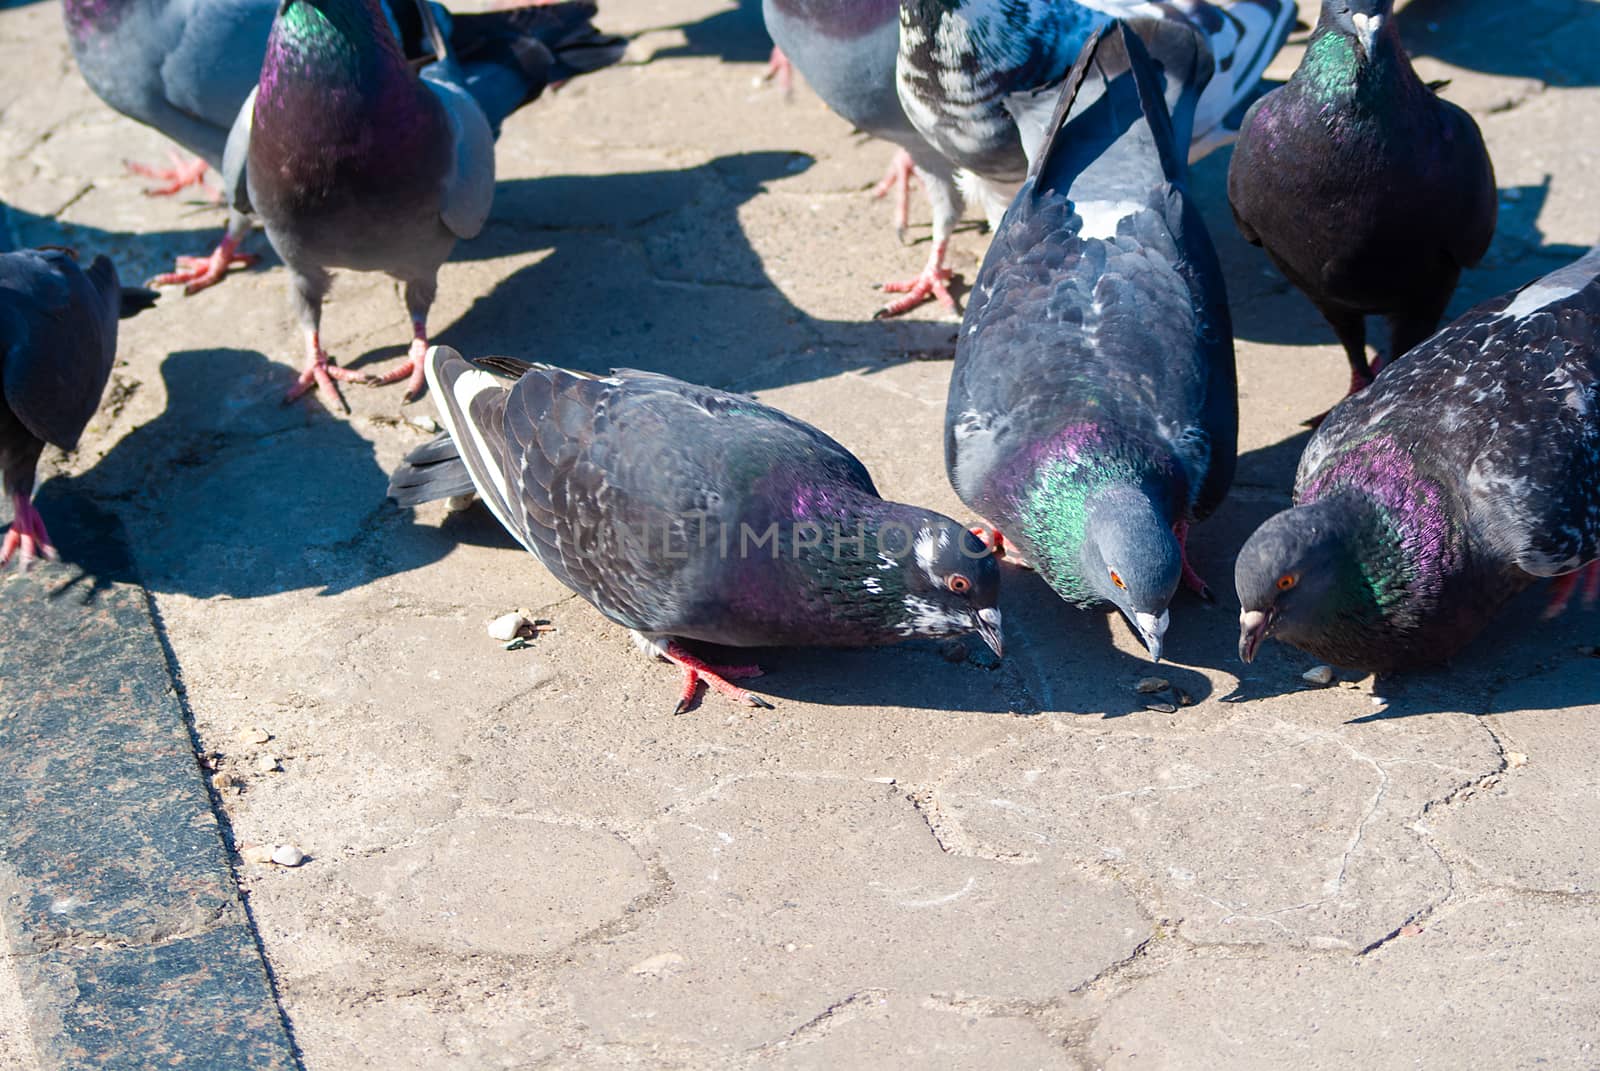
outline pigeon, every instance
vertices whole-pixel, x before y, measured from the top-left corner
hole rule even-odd
[[[306,338],[307,367],[285,400],[293,400],[316,386],[334,408],[346,408],[333,380],[384,384],[406,379],[408,401],[422,391],[427,314],[436,294],[437,273],[458,239],[476,236],[488,216],[494,193],[494,128],[523,101],[527,86],[517,78],[470,85],[426,4],[417,4],[439,61],[415,72],[376,0],[286,0],[270,34],[259,83],[239,111],[225,152],[223,176],[236,210],[252,207],[262,219],[272,246],[290,270],[294,304]],[[320,341],[320,310],[335,267],[385,272],[402,282],[414,339],[406,362],[383,376],[369,376],[332,366]]]
[[[1374,370],[1365,353],[1365,315],[1385,315],[1390,326],[1390,358],[1399,357],[1435,332],[1464,268],[1476,265],[1488,249],[1497,221],[1497,196],[1493,168],[1478,127],[1468,113],[1439,97],[1418,78],[1402,45],[1390,0],[1326,0],[1300,66],[1286,85],[1260,98],[1247,113],[1228,174],[1229,199],[1240,231],[1247,240],[1263,247],[1284,275],[1307,296],[1333,328],[1348,356],[1352,394],[1370,384]]]
[[[170,194],[201,179],[208,167],[221,171],[228,135],[244,101],[256,87],[279,0],[63,0],[68,41],[89,87],[110,107],[167,135],[196,157],[188,161],[175,156],[170,172],[130,164],[135,171],[167,181],[152,193]],[[501,93],[507,80],[521,85],[525,102],[537,97],[546,84],[616,62],[626,43],[598,32],[590,23],[595,5],[585,0],[455,16],[432,4],[466,73],[468,89],[490,95]],[[185,283],[191,293],[221,280],[230,266],[252,263],[256,258],[237,252],[249,229],[249,214],[234,209],[218,249],[207,257],[181,257],[178,270],[158,277],[156,284]],[[386,0],[385,13],[410,60],[433,54],[414,0]]]
[[[154,291],[121,287],[113,261],[98,255],[86,271],[79,268],[74,252],[55,246],[0,254],[0,475],[13,506],[13,520],[0,546],[0,567],[16,558],[24,570],[38,555],[54,560],[58,555],[42,519],[31,500],[37,463],[46,443],[70,452],[98,407],[115,358],[119,318],[130,316],[155,303]]]
[[[1082,607],[1109,601],[1126,615],[1156,661],[1161,657],[1170,604],[1180,581],[1209,601],[1209,589],[1187,563],[1188,526],[1213,512],[1231,485],[1237,449],[1237,397],[1232,332],[1220,263],[1200,217],[1184,188],[1192,118],[1213,63],[1205,37],[1183,22],[1114,21],[1094,31],[1070,74],[1048,128],[1052,131],[987,253],[960,330],[946,415],[945,467],[958,496],[995,526],[985,539],[1003,553],[1009,540],[1063,598]]]
[[[977,632],[999,656],[1002,648],[998,566],[977,538],[949,517],[881,499],[861,462],[818,429],[751,399],[648,372],[619,369],[607,378],[500,357],[470,362],[451,348],[434,346],[423,364],[446,434],[413,453],[391,483],[391,494],[402,506],[461,493],[464,471],[497,520],[560,581],[631,632],[642,650],[677,665],[684,672],[679,712],[692,703],[698,680],[745,705],[769,705],[728,680],[759,673],[755,666],[722,670],[693,655],[680,641],[693,640],[731,646],[864,646]]]
[[[895,68],[899,43],[898,0],[765,0],[763,8],[767,28],[775,43],[830,108],[860,131],[900,147],[887,176],[874,192],[878,197],[897,187],[896,225],[903,241],[907,224],[909,189],[913,174],[920,181],[932,209],[932,248],[926,267],[914,279],[883,284],[883,291],[904,294],[877,311],[878,318],[899,315],[933,297],[952,311],[958,307],[948,288],[953,274],[945,264],[951,235],[959,219],[963,201],[955,181],[956,168],[915,130],[901,105],[895,89]]]
[[[1369,388],[1337,405],[1309,441],[1298,467],[1293,507],[1270,518],[1248,539],[1236,562],[1241,659],[1251,662],[1265,638],[1273,636],[1333,665],[1385,673],[1446,661],[1480,632],[1507,601],[1541,578],[1556,578],[1546,616],[1562,612],[1581,577],[1588,603],[1600,592],[1600,250],[1599,246],[1576,262],[1472,309],[1379,374]]]
[[[900,0],[901,31],[897,64],[897,92],[908,118],[927,140],[963,172],[966,197],[981,205],[994,228],[1050,133],[1048,125],[1064,79],[1088,37],[1111,18],[1154,18],[1191,26],[1208,36],[1213,60],[1212,77],[1196,107],[1189,153],[1192,160],[1236,136],[1231,116],[1258,93],[1261,75],[1283,44],[1293,24],[1297,8],[1291,0],[997,0]]]

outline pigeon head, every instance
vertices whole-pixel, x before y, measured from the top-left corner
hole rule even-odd
[[[1322,639],[1342,633],[1362,632],[1382,620],[1382,595],[1370,578],[1381,574],[1373,569],[1374,524],[1359,496],[1345,494],[1283,511],[1268,519],[1248,540],[1238,556],[1235,571],[1236,590],[1241,604],[1239,654],[1244,663],[1251,662],[1265,639],[1272,635],[1299,647],[1320,647]]]
[[[1086,502],[1086,516],[1079,576],[1099,599],[1114,604],[1125,615],[1143,641],[1153,662],[1160,660],[1169,619],[1168,606],[1181,578],[1181,553],[1171,527],[1142,489],[1128,484],[1113,484],[1090,496]]]
[[[1324,0],[1322,21],[1359,40],[1364,56],[1371,57],[1380,32],[1392,21],[1393,0]]]
[[[975,630],[998,656],[1003,654],[1001,616],[998,608],[999,566],[988,548],[970,531],[948,518],[921,514],[904,518],[892,517],[878,528],[877,576],[866,576],[861,585],[872,596],[891,604],[884,611],[897,619],[896,630],[902,634],[932,637],[958,635]]]

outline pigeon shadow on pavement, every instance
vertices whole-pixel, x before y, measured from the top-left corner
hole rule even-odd
[[[456,260],[487,260],[548,248],[549,254],[491,285],[458,320],[437,331],[436,340],[471,356],[501,354],[594,371],[626,366],[658,371],[715,387],[753,391],[934,354],[953,357],[954,324],[931,321],[871,321],[871,293],[863,292],[861,320],[817,321],[793,304],[770,279],[741,222],[738,209],[770,183],[810,167],[811,157],[795,152],[766,151],[728,155],[689,169],[509,180],[499,185],[494,216],[482,236],[457,248]],[[352,360],[351,368],[382,359],[397,351],[390,345]]]
[[[137,572],[130,553],[127,532],[119,516],[96,501],[93,492],[83,485],[83,479],[60,476],[47,479],[38,487],[34,500],[50,531],[60,558],[58,563],[36,562],[31,568],[32,576],[49,589],[49,598],[73,598],[86,607],[94,605],[100,595],[114,584],[138,583]],[[10,498],[0,499],[0,527],[12,520]],[[14,564],[5,570],[7,576],[16,568]]]
[[[449,553],[457,543],[432,525],[418,523],[386,499],[388,474],[378,466],[372,444],[357,434],[347,420],[310,405],[281,406],[282,367],[258,352],[234,349],[186,350],[170,354],[161,369],[169,401],[158,417],[123,436],[90,470],[69,483],[72,494],[119,513],[132,538],[140,577],[152,591],[202,597],[248,598],[307,588],[334,595],[430,563]]]
[[[1574,47],[1578,42],[1593,41],[1600,32],[1600,7],[1589,0],[1528,0],[1510,5],[1502,0],[1413,0],[1395,12],[1405,46],[1413,56],[1427,56],[1464,69],[1495,75],[1538,79],[1559,86],[1584,86],[1600,84],[1600,56],[1591,48]]]
[[[760,0],[738,0],[737,6],[712,13],[697,21],[653,27],[632,35],[638,37],[648,33],[672,30],[680,31],[686,39],[682,45],[664,48],[649,54],[647,62],[673,58],[713,56],[730,63],[766,62],[774,45],[766,32]]]

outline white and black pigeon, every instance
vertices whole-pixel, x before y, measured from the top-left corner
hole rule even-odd
[[[1241,607],[1239,654],[1248,663],[1270,635],[1335,665],[1384,673],[1443,662],[1481,632],[1507,601],[1541,578],[1556,578],[1546,616],[1563,611],[1581,576],[1588,603],[1600,592],[1600,250],[1599,246],[1581,259],[1514,292],[1476,306],[1378,374],[1372,386],[1337,405],[1309,441],[1297,472],[1294,506],[1268,519],[1248,540],[1237,559],[1235,580]]]
[[[228,135],[245,100],[256,87],[279,0],[63,0],[68,40],[87,84],[108,106],[163,133],[195,156],[188,161],[175,156],[171,170],[129,164],[130,169],[165,182],[150,193],[171,194],[202,179],[208,167],[221,172]],[[547,85],[616,62],[625,47],[620,39],[601,34],[589,23],[596,10],[591,2],[528,3],[522,6],[479,13],[451,14],[435,3],[429,7],[444,27],[471,92],[493,99],[511,82],[526,104]],[[179,269],[155,279],[156,284],[184,283],[191,294],[222,279],[230,266],[254,260],[237,249],[249,230],[248,213],[233,211],[223,240],[210,256],[180,258]],[[383,9],[409,60],[434,55],[414,0],[385,0]]]
[[[1181,580],[1209,601],[1209,591],[1186,562],[1188,525],[1215,510],[1231,484],[1236,457],[1237,399],[1232,331],[1221,268],[1202,220],[1184,188],[1189,125],[1212,63],[1205,37],[1181,22],[1133,20],[1101,27],[1088,40],[1060,97],[1044,149],[990,246],[960,330],[946,416],[946,469],[958,495],[996,529],[989,540],[998,550],[1012,544],[1066,600],[1084,606],[1110,601],[1128,617],[1153,658],[1160,658],[1172,598]]]
[[[46,443],[71,451],[98,407],[115,358],[119,317],[131,315],[155,303],[154,291],[120,287],[113,261],[98,255],[86,271],[80,269],[72,252],[58,248],[41,248],[0,254],[0,476],[13,507],[13,520],[0,546],[0,567],[17,558],[24,569],[37,556],[55,559],[58,553],[32,500],[36,466]]]
[[[902,241],[907,228],[909,190],[912,174],[921,183],[932,211],[932,247],[926,268],[910,281],[885,283],[884,291],[903,295],[878,310],[878,317],[896,316],[932,298],[951,309],[958,307],[948,288],[953,273],[945,264],[951,235],[960,218],[962,203],[954,165],[916,130],[902,108],[894,84],[899,41],[899,0],[764,0],[763,9],[767,29],[778,49],[797,67],[824,102],[837,114],[864,133],[900,147],[889,172],[876,193],[897,189],[896,222]]]
[[[998,566],[975,536],[953,520],[923,509],[882,500],[862,464],[842,446],[812,426],[751,399],[648,372],[621,370],[606,378],[498,357],[469,362],[451,348],[434,346],[424,361],[430,389],[448,434],[414,452],[391,482],[391,493],[403,506],[462,493],[462,468],[495,517],[564,584],[632,633],[643,650],[678,665],[685,675],[680,711],[692,701],[698,679],[746,705],[768,705],[725,678],[754,675],[753,667],[714,668],[679,643],[692,639],[730,646],[864,646],[976,632],[999,654]]]
[[[1190,25],[1208,37],[1213,65],[1210,81],[1197,105],[1188,151],[1192,160],[1238,135],[1235,117],[1258,92],[1261,76],[1286,39],[1297,13],[1292,0],[1007,0],[900,0],[901,33],[896,82],[900,100],[913,125],[964,174],[967,198],[983,205],[992,227],[996,226],[1048,135],[1048,126],[1062,83],[1090,34],[1113,18],[1151,18]]]

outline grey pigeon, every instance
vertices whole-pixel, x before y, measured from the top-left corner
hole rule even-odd
[[[1192,144],[1183,143],[1193,159],[1234,137],[1230,116],[1257,93],[1262,73],[1285,41],[1297,10],[1291,0],[1039,0],[900,0],[901,33],[896,82],[900,100],[913,125],[955,165],[965,170],[965,193],[983,205],[992,226],[996,225],[1049,133],[1048,124],[1064,79],[1089,35],[1113,17],[1159,19],[1188,25],[1207,35],[1213,59],[1212,77],[1196,107]]]
[[[1476,124],[1467,112],[1440,98],[1418,78],[1401,43],[1390,0],[1326,0],[1302,63],[1288,83],[1257,101],[1248,112],[1229,169],[1229,196],[1238,225],[1246,240],[1263,247],[1285,276],[1307,295],[1337,333],[1351,367],[1351,394],[1372,382],[1365,342],[1365,316],[1384,315],[1390,324],[1390,358],[1404,354],[1435,331],[1464,268],[1478,264],[1490,244],[1496,224],[1497,198],[1493,167]]]
[[[121,288],[111,259],[98,255],[86,271],[80,269],[72,252],[55,247],[0,254],[0,475],[13,506],[13,520],[0,546],[0,567],[17,557],[24,568],[37,556],[58,557],[42,518],[31,501],[37,463],[46,443],[71,451],[97,409],[116,355],[118,317],[134,314],[154,302],[153,291]]]
[[[1235,579],[1241,606],[1239,653],[1248,663],[1270,635],[1335,665],[1385,673],[1446,660],[1482,630],[1507,601],[1540,578],[1556,578],[1548,613],[1561,612],[1581,575],[1589,602],[1600,589],[1600,251],[1599,247],[1569,266],[1472,309],[1380,373],[1369,388],[1336,406],[1311,439],[1299,464],[1293,507],[1270,518],[1249,539],[1237,559]]]
[[[135,170],[169,181],[156,193],[171,193],[201,178],[208,167],[221,171],[228,136],[243,103],[257,85],[279,0],[64,0],[63,9],[71,47],[87,84],[112,108],[166,135],[197,157],[166,172],[134,166]],[[452,16],[436,3],[429,8],[441,23],[464,70],[468,89],[490,100],[509,91],[529,102],[548,84],[612,63],[621,55],[624,42],[598,33],[590,23],[595,7],[587,0]],[[157,284],[186,283],[191,293],[222,279],[229,266],[254,260],[236,250],[250,228],[248,214],[234,210],[222,242],[211,256],[180,258],[179,269],[156,279]],[[410,60],[433,54],[414,0],[386,0],[384,12]]]
[[[291,401],[316,385],[333,406],[344,407],[333,379],[386,383],[408,378],[408,399],[422,389],[427,313],[435,297],[438,271],[458,239],[476,236],[487,218],[494,192],[494,127],[521,102],[522,86],[512,81],[476,99],[425,3],[418,5],[440,60],[417,73],[411,68],[376,0],[287,0],[271,31],[259,85],[240,109],[225,155],[223,174],[236,208],[253,207],[263,221],[270,241],[290,271],[294,304],[306,338],[307,367],[288,396]],[[413,325],[413,343],[406,363],[380,378],[331,366],[320,340],[321,307],[335,267],[385,272],[403,282],[405,303]]]
[[[933,245],[926,267],[913,280],[885,284],[884,291],[904,294],[879,310],[879,317],[898,315],[933,297],[952,310],[957,306],[948,289],[952,273],[945,263],[951,234],[958,222],[963,201],[955,181],[955,167],[917,132],[901,107],[894,83],[899,40],[898,0],[765,0],[763,10],[768,31],[776,45],[832,110],[862,132],[895,144],[900,150],[879,192],[898,184],[897,224],[903,240],[910,175],[919,178],[932,209]]]
[[[1209,592],[1186,562],[1188,525],[1214,511],[1230,487],[1236,458],[1237,406],[1232,332],[1220,264],[1202,221],[1184,188],[1190,122],[1213,63],[1204,37],[1180,21],[1130,20],[1094,31],[1066,82],[1043,149],[987,252],[960,331],[946,415],[945,466],[958,495],[997,529],[990,541],[999,549],[1013,544],[1063,598],[1081,606],[1110,601],[1128,617],[1153,658],[1160,659],[1172,596],[1181,581],[1209,600]]]
[[[853,455],[817,429],[750,399],[647,372],[620,370],[605,378],[502,358],[470,362],[448,347],[432,347],[425,360],[427,380],[448,435],[417,450],[393,479],[391,492],[403,506],[462,492],[462,468],[497,519],[565,585],[632,632],[641,649],[679,665],[685,678],[679,711],[691,703],[698,679],[742,703],[768,705],[724,679],[759,672],[747,666],[730,673],[709,665],[681,645],[683,639],[735,646],[864,646],[977,631],[999,655],[998,566],[974,536],[948,517],[880,498],[867,471]]]

